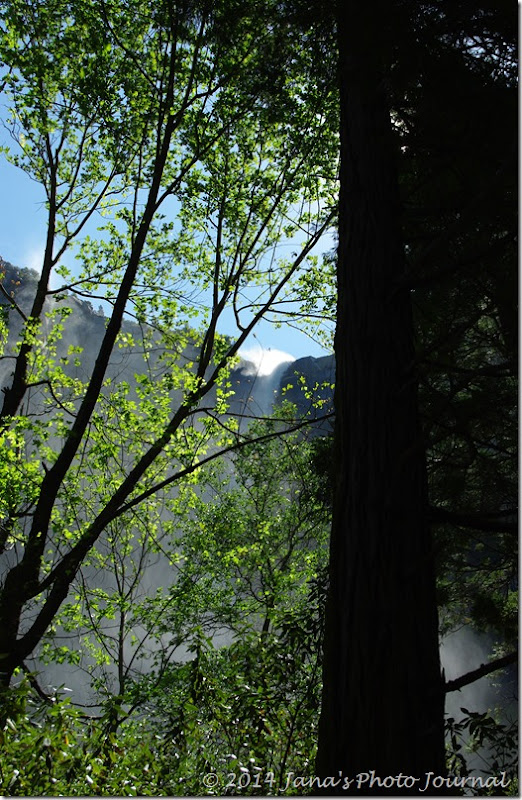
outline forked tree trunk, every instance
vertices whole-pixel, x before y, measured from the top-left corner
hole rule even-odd
[[[416,794],[425,786],[425,773],[444,774],[443,686],[440,674],[437,615],[431,541],[427,520],[425,460],[419,427],[410,296],[398,283],[404,268],[396,169],[383,75],[386,61],[386,3],[340,2],[339,23],[341,102],[341,179],[336,350],[336,482],[331,547],[331,583],[326,626],[323,705],[320,722],[317,776],[336,778],[374,772],[374,777],[409,776],[419,779],[410,787],[367,781],[344,790],[345,794]],[[318,793],[341,794],[344,788],[339,784]]]

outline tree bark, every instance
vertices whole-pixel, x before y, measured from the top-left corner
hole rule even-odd
[[[335,450],[336,480],[331,545],[330,590],[326,619],[323,698],[316,772],[319,778],[351,777],[373,770],[382,779],[400,774],[418,779],[412,787],[361,785],[318,788],[323,794],[417,794],[425,784],[425,772],[444,775],[444,691],[438,653],[438,625],[431,540],[427,520],[427,495],[425,462],[418,416],[410,291],[402,285],[404,263],[394,146],[385,89],[392,13],[384,3],[338,2],[341,105],[341,178],[338,265],[338,310],[336,335]]]

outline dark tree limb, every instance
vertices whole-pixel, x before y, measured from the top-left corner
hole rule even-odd
[[[517,661],[518,657],[518,652],[514,651],[504,656],[486,664],[483,664],[476,669],[469,672],[454,680],[445,682],[445,690],[446,694],[450,692],[457,691],[464,687],[473,683],[491,673],[500,670]]]
[[[24,321],[27,322],[27,317],[26,315],[14,299],[12,295],[5,289],[2,282],[0,282],[0,291],[3,296],[7,299],[10,307],[17,311]]]
[[[30,685],[43,702],[48,705],[53,705],[54,699],[44,691],[39,684],[35,676],[23,661],[21,667],[28,680]]]
[[[461,527],[470,528],[487,532],[506,533],[516,533],[518,529],[517,517],[517,508],[510,512],[510,518],[502,519],[506,515],[501,512],[491,515],[483,513],[467,513],[450,511],[439,507],[430,506],[429,511],[430,520],[435,523],[448,523]]]

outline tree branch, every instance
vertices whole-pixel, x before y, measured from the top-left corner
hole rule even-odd
[[[491,673],[500,670],[517,661],[518,657],[518,652],[514,651],[487,664],[483,664],[478,668],[467,673],[457,679],[445,682],[445,693],[453,692],[473,683]]]
[[[21,667],[27,678],[30,684],[33,689],[44,703],[48,705],[53,705],[53,698],[44,692],[44,691],[39,684],[35,676],[23,661]]]
[[[487,532],[508,533],[516,533],[518,527],[516,518],[518,509],[509,510],[508,514],[499,511],[492,514],[482,513],[468,513],[456,512],[433,506],[429,506],[429,513],[430,520],[435,523],[448,523],[461,527],[470,528]],[[510,516],[512,519],[501,519],[506,516]]]
[[[16,302],[12,296],[8,293],[4,286],[2,282],[0,282],[0,291],[4,297],[8,300],[10,306],[17,311],[20,316],[22,317],[25,322],[27,322],[27,316]]]

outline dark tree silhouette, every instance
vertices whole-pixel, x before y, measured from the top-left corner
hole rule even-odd
[[[326,619],[323,699],[316,774],[337,782],[331,793],[342,791],[337,779],[373,770],[381,778],[403,774],[419,778],[410,791],[416,795],[424,784],[426,772],[444,775],[443,693],[487,673],[482,667],[445,685],[440,676],[433,552],[442,566],[439,598],[457,615],[470,607],[481,628],[504,618],[503,600],[513,588],[513,534],[517,502],[512,455],[515,445],[515,262],[513,109],[516,95],[516,23],[509,3],[413,3],[404,3],[337,4],[341,114],[341,189],[339,217],[335,477],[329,596]],[[372,783],[346,787],[347,794],[407,794],[409,786]],[[429,453],[430,499],[426,487],[425,447]],[[438,538],[434,547],[427,522],[432,523]],[[417,317],[412,324],[412,297]],[[421,378],[421,405],[416,393]]]
[[[384,81],[387,54],[387,4],[348,4],[339,11],[341,107],[341,182],[338,265],[338,310],[336,340],[336,480],[331,548],[330,593],[326,625],[323,698],[317,767],[319,777],[353,775],[371,770],[383,778],[401,773],[424,780],[426,771],[444,774],[443,690],[438,656],[438,629],[431,541],[426,516],[426,489],[424,456],[418,418],[410,292],[400,285],[405,267],[396,169]],[[379,793],[375,783],[368,791]]]

